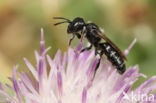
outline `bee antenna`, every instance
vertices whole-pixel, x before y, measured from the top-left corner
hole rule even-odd
[[[53,19],[62,19],[68,21],[69,23],[72,22],[68,19],[61,17],[53,17]]]
[[[62,19],[66,21],[59,22],[54,24],[55,26],[63,23],[70,23],[72,22],[68,19],[61,17],[53,17],[53,19]]]
[[[53,24],[56,26],[63,23],[71,23],[67,21],[62,21],[64,22],[60,22]]]

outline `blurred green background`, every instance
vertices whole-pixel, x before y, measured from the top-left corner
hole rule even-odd
[[[58,21],[51,19],[55,16],[59,16],[67,18],[71,20],[76,17],[83,17],[87,21],[91,21],[95,23],[99,26],[104,29],[105,33],[123,52],[127,48],[134,38],[137,38],[137,42],[131,51],[127,58],[128,58],[127,67],[139,64],[140,70],[141,73],[145,73],[149,77],[156,74],[156,39],[156,0],[0,0],[0,81],[7,82],[7,77],[11,75],[13,65],[18,64],[20,70],[26,71],[26,65],[24,64],[23,57],[27,58],[35,65],[34,49],[39,50],[40,32],[40,28],[43,27],[45,32],[46,47],[51,46],[52,48],[48,53],[53,57],[57,49],[61,49],[62,51],[66,51],[68,47],[68,41],[71,35],[67,35],[66,31],[67,27],[67,24],[62,25],[55,27],[52,25]],[[71,45],[74,47],[78,44],[78,40],[76,38]],[[141,81],[145,81],[142,78]]]

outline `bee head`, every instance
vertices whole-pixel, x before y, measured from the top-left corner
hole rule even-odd
[[[83,19],[79,17],[75,18],[68,26],[67,33],[73,33],[81,31],[85,25],[85,23]]]
[[[85,25],[85,23],[83,19],[83,18],[78,17],[76,18],[72,21],[71,21],[68,19],[60,17],[54,17],[54,19],[62,19],[66,21],[59,22],[53,25],[56,25],[54,26],[64,23],[69,23],[67,30],[67,33],[75,33],[81,31]]]

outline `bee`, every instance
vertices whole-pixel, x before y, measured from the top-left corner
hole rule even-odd
[[[99,55],[100,57],[96,66],[95,71],[96,72],[99,67],[103,54],[105,54],[107,58],[111,63],[117,70],[120,74],[123,74],[126,70],[125,61],[127,60],[126,58],[119,48],[103,33],[101,31],[99,27],[94,23],[84,23],[86,22],[82,19],[84,18],[77,17],[72,21],[68,19],[61,17],[54,17],[54,19],[60,19],[65,21],[59,22],[54,24],[55,26],[64,23],[69,23],[67,30],[68,35],[69,34],[72,34],[72,36],[69,41],[69,46],[76,35],[77,37],[77,38],[82,40],[85,36],[90,43],[90,46],[87,47],[82,49],[81,52],[83,52],[89,50],[94,46],[95,48],[95,55]],[[102,42],[102,39],[106,40],[104,41],[106,42]]]

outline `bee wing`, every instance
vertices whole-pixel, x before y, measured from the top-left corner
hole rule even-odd
[[[97,30],[96,29],[97,34],[107,42],[111,44],[119,53],[123,59],[127,61],[127,59],[120,49],[109,39],[106,35]]]

